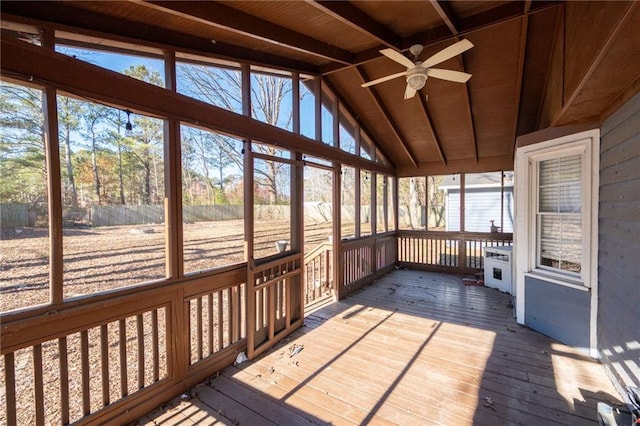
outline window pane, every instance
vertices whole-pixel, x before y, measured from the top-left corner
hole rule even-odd
[[[133,114],[129,117],[123,111],[97,104],[60,96],[58,100],[61,168],[63,172],[63,211],[64,293],[66,298],[130,285],[165,277],[164,177],[163,122],[154,118]],[[130,118],[133,128],[129,135],[125,135],[125,125]]]
[[[371,141],[369,137],[365,133],[361,131],[360,136],[360,156],[365,159],[372,160],[375,154],[375,150]]]
[[[395,216],[395,208],[394,185],[395,179],[389,175],[388,179],[387,190],[387,207],[388,215],[387,213],[388,230],[392,231],[396,229]]]
[[[427,176],[427,222],[428,230],[439,231],[460,231],[460,175],[451,175]]]
[[[540,199],[539,210],[541,212],[571,212],[576,213],[581,211],[581,186],[579,182],[572,182],[559,185],[540,187],[539,194]]]
[[[42,103],[43,91],[0,81],[0,134],[0,218],[0,312],[28,307],[49,302],[49,254],[47,172],[45,158],[44,131],[44,121]]]
[[[182,171],[183,241],[184,273],[191,273],[237,263],[244,261],[244,238],[243,167],[242,142],[227,136],[182,125],[181,129],[182,149]]]
[[[277,254],[286,250],[291,250],[291,166],[285,163],[255,159],[254,164],[254,255],[256,259]]]
[[[412,177],[410,178],[399,178],[398,183],[399,223],[399,229],[408,229],[406,230],[420,229],[424,230],[426,223],[426,177]]]
[[[386,180],[386,176],[382,174],[377,174],[376,179],[376,229],[377,233],[382,233],[386,232],[385,209],[386,186],[387,182]]]
[[[323,142],[329,145],[334,146],[337,141],[334,141],[334,134],[333,129],[335,117],[334,118],[333,112],[334,102],[327,94],[323,93],[322,96],[322,109],[321,113],[322,135],[322,142]]]
[[[371,209],[372,205],[371,202],[372,198],[371,183],[371,172],[363,170],[361,170],[360,176],[361,180],[360,183],[361,187],[360,206],[360,225],[361,229],[360,236],[370,235],[372,233],[371,218]]]
[[[513,232],[513,206],[511,202],[513,190],[512,172],[505,172],[504,187],[504,195],[502,191],[502,172],[489,172],[485,173],[465,174],[465,231],[472,232]],[[452,189],[449,193],[450,200],[454,200],[456,192]]]
[[[356,127],[351,121],[345,114],[341,113],[340,116],[340,149],[351,154],[355,154],[355,137]]]
[[[566,271],[579,273],[581,270],[582,244],[581,218],[579,215],[553,214],[543,214],[540,219],[540,264],[544,266],[549,266],[558,269]]]
[[[342,166],[341,185],[341,238],[355,237],[355,223],[356,219],[355,210],[357,207],[355,196],[356,180],[356,171],[353,167]]]
[[[291,131],[293,127],[292,100],[292,81],[289,76],[258,72],[251,70],[251,116],[256,119],[271,125]]]
[[[328,237],[333,234],[333,211],[332,207],[333,179],[333,171],[310,166],[304,166],[304,241],[305,253],[309,253],[320,244],[328,241]]]
[[[178,93],[184,94],[198,100],[238,113],[242,113],[242,88],[241,70],[233,64],[228,63],[222,64],[212,64],[189,62],[176,62],[176,76]]]
[[[316,100],[314,92],[313,93],[315,82],[314,78],[300,75],[300,130],[302,135],[312,139],[316,139],[315,129],[316,121]]]
[[[581,154],[567,157],[555,158],[538,162],[538,177],[539,187],[538,194],[539,258],[539,266],[544,266],[575,273],[581,273],[582,245],[582,219],[580,214],[582,201],[582,174],[581,170],[582,160]]]
[[[165,87],[164,80],[164,61],[162,60],[140,55],[133,55],[116,52],[62,45],[58,44],[55,51],[95,65],[153,84],[158,86]]]

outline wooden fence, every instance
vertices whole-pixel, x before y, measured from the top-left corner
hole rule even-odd
[[[462,273],[472,273],[484,268],[482,251],[484,247],[511,245],[513,241],[513,233],[481,233],[426,231],[398,231],[398,261],[401,266],[432,270]]]
[[[0,223],[2,228],[18,228],[35,226],[35,211],[30,211],[29,206],[25,204],[11,203],[0,203]]]

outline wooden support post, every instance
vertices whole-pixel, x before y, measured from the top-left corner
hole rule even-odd
[[[354,223],[354,235],[356,238],[361,236],[361,168],[355,168],[354,171]]]
[[[244,201],[244,215],[245,259],[247,263],[246,294],[246,315],[247,355],[250,360],[255,356],[256,307],[256,296],[254,270],[255,269],[254,248],[254,164],[252,153],[251,141],[246,139],[243,142],[243,149],[244,157],[243,161]],[[250,66],[244,63],[241,68],[242,74],[242,109],[243,115],[250,117],[251,113],[251,89]]]
[[[384,232],[389,232],[389,219],[388,210],[389,190],[390,192],[389,183],[389,177],[386,175],[382,175],[383,181],[383,206],[384,228]]]
[[[374,172],[371,172],[370,179],[371,187],[370,210],[371,234],[375,236],[378,232],[377,221],[378,210],[377,205],[379,201],[377,198],[377,180],[378,174]]]
[[[49,274],[50,296],[50,303],[59,304],[63,302],[64,295],[63,288],[63,232],[61,180],[57,104],[57,93],[54,87],[46,87],[43,95],[44,131],[48,194],[49,234],[49,261],[50,269]],[[55,34],[53,30],[48,29],[43,32],[43,44],[45,48],[55,50]]]
[[[164,171],[165,175],[165,197],[164,202],[165,224],[165,251],[166,255],[165,268],[167,278],[179,278],[184,276],[183,259],[182,197],[181,178],[181,145],[180,122],[174,119],[164,120],[164,154],[166,167]],[[176,78],[176,59],[174,51],[167,51],[165,55],[165,72],[166,88],[177,93]]]
[[[460,173],[460,227],[461,237],[459,241],[458,258],[458,267],[462,268],[466,268],[466,242],[464,234],[465,230],[465,173]]]
[[[318,77],[314,79],[314,85],[313,85],[315,100],[315,139],[320,142],[322,142],[322,86],[322,80]]]
[[[334,300],[339,300],[343,298],[344,289],[343,286],[343,272],[344,266],[342,260],[341,222],[341,181],[342,177],[340,163],[334,163],[335,167],[333,174],[332,200],[334,208],[333,209],[333,255],[332,259],[333,267],[332,276],[334,295]]]

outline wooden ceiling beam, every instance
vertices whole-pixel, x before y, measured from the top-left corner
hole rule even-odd
[[[337,1],[307,0],[307,3],[312,5],[337,20],[366,35],[376,40],[386,47],[398,49],[402,46],[402,39],[387,27],[381,24],[359,9],[348,2]]]
[[[527,0],[524,4],[524,10],[525,14],[522,18],[520,48],[519,52],[516,91],[514,105],[514,109],[515,113],[513,119],[512,138],[513,140],[510,146],[509,155],[514,158],[518,126],[518,122],[520,114],[520,106],[525,59],[528,35],[528,27],[529,19],[528,15],[531,5],[531,0]]]
[[[472,159],[449,160],[447,165],[443,165],[441,161],[437,161],[421,163],[417,166],[408,165],[396,167],[397,177],[410,177],[447,174],[466,173],[477,173],[494,171],[513,170],[513,159],[506,155],[503,156],[486,157],[480,158],[477,163]]]
[[[352,106],[336,94],[339,93],[329,80],[323,79],[321,83],[324,86],[328,89],[330,93],[338,99],[339,108],[355,120],[361,131],[367,134],[372,141],[374,145],[372,148],[379,150],[389,162],[395,167],[394,163],[391,161],[387,151],[379,144],[375,140],[372,133],[362,121],[360,117],[355,112]],[[372,153],[371,158],[376,157]],[[321,122],[320,124],[320,130],[321,128]],[[356,142],[360,144],[360,141]]]
[[[365,89],[371,94],[374,101],[374,104],[390,126],[395,136],[400,143],[403,150],[410,160],[413,165],[417,167],[418,162],[415,156],[390,113],[385,107],[381,97],[373,86],[370,86]],[[362,83],[369,81],[370,79],[365,70],[361,67],[356,67],[357,71]]]
[[[429,0],[432,6],[441,18],[449,30],[453,35],[458,35],[459,31],[458,29],[457,20],[453,11],[449,3],[444,1],[436,0]]]
[[[610,29],[609,35],[596,55],[576,87],[564,103],[562,108],[559,112],[552,120],[551,126],[566,125],[576,120],[576,116],[584,115],[590,109],[579,111],[585,106],[580,104],[579,100],[580,96],[596,73],[596,71],[606,56],[611,54],[611,47],[620,36],[622,29],[627,25],[634,25],[640,12],[640,3],[636,2],[628,2],[626,9],[614,27]],[[612,99],[602,99],[605,103],[600,110],[594,111],[589,118],[599,117],[601,113],[610,103]],[[634,49],[628,49],[629,52],[634,52]],[[627,88],[633,86],[632,81]],[[637,58],[636,54],[630,61]],[[638,38],[635,38],[636,46]],[[621,92],[626,91],[622,88]],[[588,117],[580,117],[584,119]]]
[[[384,173],[395,174],[394,168],[377,164],[341,150],[254,119],[127,76],[35,45],[4,37],[0,41],[0,56],[1,74],[10,78],[44,86],[51,86],[62,92],[118,108],[127,108],[133,111],[165,119],[179,120],[184,123],[226,134],[236,138],[254,140],[297,152],[305,153],[325,159]]]
[[[454,36],[454,41],[459,41],[460,38],[457,20],[452,9],[448,3],[436,0],[430,0],[430,2],[445,24]],[[468,126],[468,130],[474,156],[473,157],[476,163],[478,162],[478,152],[477,139],[475,133],[475,127],[471,107],[469,87],[466,83],[465,86],[465,94],[463,103],[464,113]],[[465,71],[464,60],[461,54],[457,56],[462,71]],[[426,100],[424,103],[426,109]],[[446,160],[443,160],[446,164]]]
[[[174,49],[205,56],[209,55],[237,62],[243,62],[312,74],[317,74],[319,70],[308,63],[256,50],[247,49],[222,42],[212,43],[209,39],[176,32],[152,25],[141,25],[135,21],[105,16],[56,2],[40,2],[36,8],[29,2],[8,2],[2,4],[2,20],[6,20],[28,24],[39,27],[71,32],[97,38],[113,39],[133,44],[143,44],[160,49]],[[114,34],[114,28],[118,28],[118,33]]]
[[[468,35],[476,31],[498,24],[522,17],[524,13],[522,1],[512,1],[488,11],[457,20],[457,34],[453,34],[448,26],[444,24],[435,28],[406,37],[402,43],[402,49],[406,51],[412,44],[422,44],[428,47],[434,44],[439,43]],[[358,66],[381,57],[379,51],[383,48],[382,46],[355,53],[354,65],[331,64],[320,67],[320,74],[325,75],[353,66]],[[534,1],[531,6],[529,14],[537,13],[548,8],[560,5],[563,1]]]
[[[472,112],[471,106],[470,91],[468,83],[464,83],[464,88],[465,94],[463,98],[463,105],[466,121],[468,125],[468,129],[470,136],[470,142],[472,146],[474,157],[476,164],[478,161],[478,147],[477,140],[475,132],[475,125]],[[465,70],[464,59],[462,55],[458,55],[458,60],[463,71]]]
[[[427,127],[429,135],[433,140],[437,150],[440,158],[442,162],[446,167],[447,163],[447,160],[436,132],[436,129],[431,118],[431,116],[424,93],[420,92],[416,97],[418,98],[421,104],[421,110],[424,112],[427,124]]]
[[[279,45],[308,54],[344,64],[351,64],[355,61],[353,54],[345,50],[297,32],[224,5],[214,2],[195,1],[191,2],[161,1],[142,1],[138,4],[188,19],[206,25],[226,30],[241,35]]]

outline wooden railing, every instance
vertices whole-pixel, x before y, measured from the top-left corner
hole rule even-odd
[[[248,290],[248,314],[252,316],[248,320],[248,324],[255,324],[248,331],[248,357],[252,358],[258,355],[286,336],[302,324],[302,316],[304,292],[301,284],[302,258],[300,254],[294,254],[280,258],[255,266],[251,273],[254,281]]]
[[[426,231],[398,231],[397,235],[398,247],[398,262],[403,266],[463,273],[469,273],[476,272],[484,267],[483,260],[483,247],[511,245],[513,240],[513,233],[482,233],[460,232]]]
[[[246,265],[241,265],[207,276],[200,276],[174,283],[125,289],[79,299],[50,309],[38,308],[2,315],[2,331],[1,350],[6,409],[0,422],[7,425],[130,422],[182,391],[205,379],[213,372],[232,363],[238,353],[246,350],[244,303],[245,297]]]
[[[323,242],[310,251],[304,258],[304,303],[306,307],[331,296],[331,290],[333,283],[333,263],[332,259],[333,249],[332,244],[328,242]]]
[[[391,270],[396,262],[396,242],[395,233],[375,236],[349,241],[341,241],[341,248],[342,269],[341,280],[339,287],[339,298],[345,297],[349,294],[370,283],[378,277],[385,274]]]

